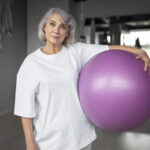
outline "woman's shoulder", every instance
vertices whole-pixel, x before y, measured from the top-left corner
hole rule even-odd
[[[21,66],[27,66],[32,64],[32,58],[33,60],[32,56],[33,58],[33,54],[28,54],[24,59],[22,62]]]
[[[37,51],[34,51],[30,53],[26,55],[26,56],[22,62],[18,71],[19,72],[25,72],[29,71],[30,72],[31,70],[31,73],[34,67],[34,59],[36,52]]]
[[[75,43],[74,43],[68,46],[68,48],[76,51],[76,52],[82,50],[83,48],[87,48],[85,47],[89,45],[86,43],[77,42]]]
[[[85,43],[80,42],[76,42],[74,43],[73,43],[69,46],[75,47],[79,47],[87,44]]]
[[[22,64],[26,64],[30,63],[30,65],[33,61],[35,56],[36,56],[37,52],[39,49],[39,48],[34,51],[28,54],[27,54],[22,63]]]

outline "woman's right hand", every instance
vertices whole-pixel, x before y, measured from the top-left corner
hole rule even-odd
[[[36,143],[32,143],[34,144],[27,145],[27,146],[26,150],[40,150]]]
[[[21,117],[23,128],[25,136],[26,148],[26,150],[40,150],[34,139],[33,132],[33,126],[32,121],[33,123],[32,118]]]

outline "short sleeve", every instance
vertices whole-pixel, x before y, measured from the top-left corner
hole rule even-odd
[[[37,83],[34,77],[33,68],[33,66],[29,58],[26,58],[22,64],[18,72],[16,82],[15,102],[14,109],[14,113],[15,115],[30,118],[32,118],[36,116],[36,105],[35,96],[37,89]]]
[[[91,58],[95,55],[104,51],[109,50],[109,46],[107,45],[92,44],[80,43],[81,42],[74,44],[73,47],[75,48],[75,52],[76,51],[79,58],[81,62],[81,64],[83,67],[85,63]]]

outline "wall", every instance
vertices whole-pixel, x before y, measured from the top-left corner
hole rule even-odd
[[[149,145],[150,137],[150,129],[149,127],[150,121],[143,124],[143,125],[135,129],[129,130],[131,131],[117,132],[113,131],[109,131],[96,127],[96,129],[98,137],[94,142],[93,145],[93,149],[91,150],[149,150],[150,148],[150,143]]]
[[[86,16],[91,17],[101,17],[112,16],[125,15],[129,15],[150,13],[150,8],[149,10],[150,2],[149,0],[87,0],[87,2],[85,2],[85,6]]]
[[[150,13],[150,8],[149,10],[150,2],[149,0],[87,0],[83,2],[84,8],[84,14],[85,18],[93,17],[94,18],[103,18],[111,16],[130,15],[142,14],[146,14]],[[79,40],[79,29],[80,23],[81,7],[81,3],[75,3],[74,0],[70,0],[70,11],[73,15],[75,18],[77,22],[77,29],[78,31],[77,36],[77,40]],[[91,40],[90,34],[91,35],[90,27],[87,27],[83,29],[84,35],[86,35],[86,38],[88,38],[87,42],[89,43]]]
[[[69,11],[69,0],[51,0],[28,0],[27,7],[27,52],[30,53],[32,52],[43,45],[45,44],[39,40],[38,35],[38,26],[41,19],[46,12],[48,10],[53,7],[58,7],[63,9],[67,11]]]
[[[26,54],[26,4],[25,0],[14,0],[11,4],[12,16],[13,22],[13,26],[12,37],[4,37],[3,40],[3,47],[4,48],[0,49],[0,83],[0,114],[12,110],[14,105],[15,87],[16,78],[16,74],[20,65]],[[1,4],[2,0],[1,2],[0,0],[0,6]]]

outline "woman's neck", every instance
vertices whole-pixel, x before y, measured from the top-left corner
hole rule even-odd
[[[59,52],[62,48],[62,45],[50,44],[46,43],[46,44],[42,49],[43,52],[47,54],[55,54]]]

